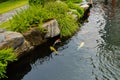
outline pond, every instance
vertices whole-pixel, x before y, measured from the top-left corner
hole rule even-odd
[[[43,45],[37,47],[34,51],[29,54],[31,55],[27,55],[19,61],[9,66],[7,74],[9,78],[6,80],[119,80],[120,78],[120,27],[120,0],[94,0],[93,8],[91,9],[90,14],[88,21],[83,24],[78,32],[72,37],[66,41],[62,43],[61,44],[57,49],[60,55],[56,55],[48,49],[50,44],[47,43]],[[84,43],[84,45],[79,49],[77,49],[80,43]]]

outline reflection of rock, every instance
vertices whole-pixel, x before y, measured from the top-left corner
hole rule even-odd
[[[22,34],[21,36],[21,34],[16,32],[6,31],[0,29],[0,49],[12,47],[13,48],[15,48],[22,44],[24,42],[24,38]]]

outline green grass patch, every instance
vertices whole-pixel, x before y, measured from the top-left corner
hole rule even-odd
[[[6,68],[8,64],[8,62],[14,62],[12,61],[16,60],[16,58],[15,53],[14,53],[12,48],[8,48],[10,49],[6,49],[0,50],[0,79],[8,76],[5,75],[6,71]]]
[[[7,12],[14,9],[22,6],[28,4],[28,0],[19,0],[11,1],[13,0],[9,1],[8,1],[0,3],[0,14]]]

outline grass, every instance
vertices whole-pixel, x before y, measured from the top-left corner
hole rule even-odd
[[[10,26],[10,22],[8,21],[7,21],[3,23],[1,25],[0,23],[0,28],[3,28],[9,30]]]
[[[0,3],[0,14],[10,11],[14,9],[22,6],[28,4],[28,0],[17,0],[15,1],[8,1]]]

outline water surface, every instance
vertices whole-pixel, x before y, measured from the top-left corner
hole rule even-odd
[[[60,55],[56,55],[49,50],[49,44],[46,44],[36,48],[36,49],[33,53],[31,52],[32,55],[30,57],[29,55],[21,61],[14,66],[14,71],[12,70],[8,70],[8,80],[119,80],[120,78],[120,13],[120,1],[118,0],[112,2],[107,0],[94,0],[94,4],[92,9],[91,10],[90,15],[88,19],[88,22],[85,22],[81,27],[79,31],[71,38],[65,42],[64,41],[64,45],[61,46],[57,49]],[[82,47],[78,51],[77,48],[82,41],[86,44]]]

